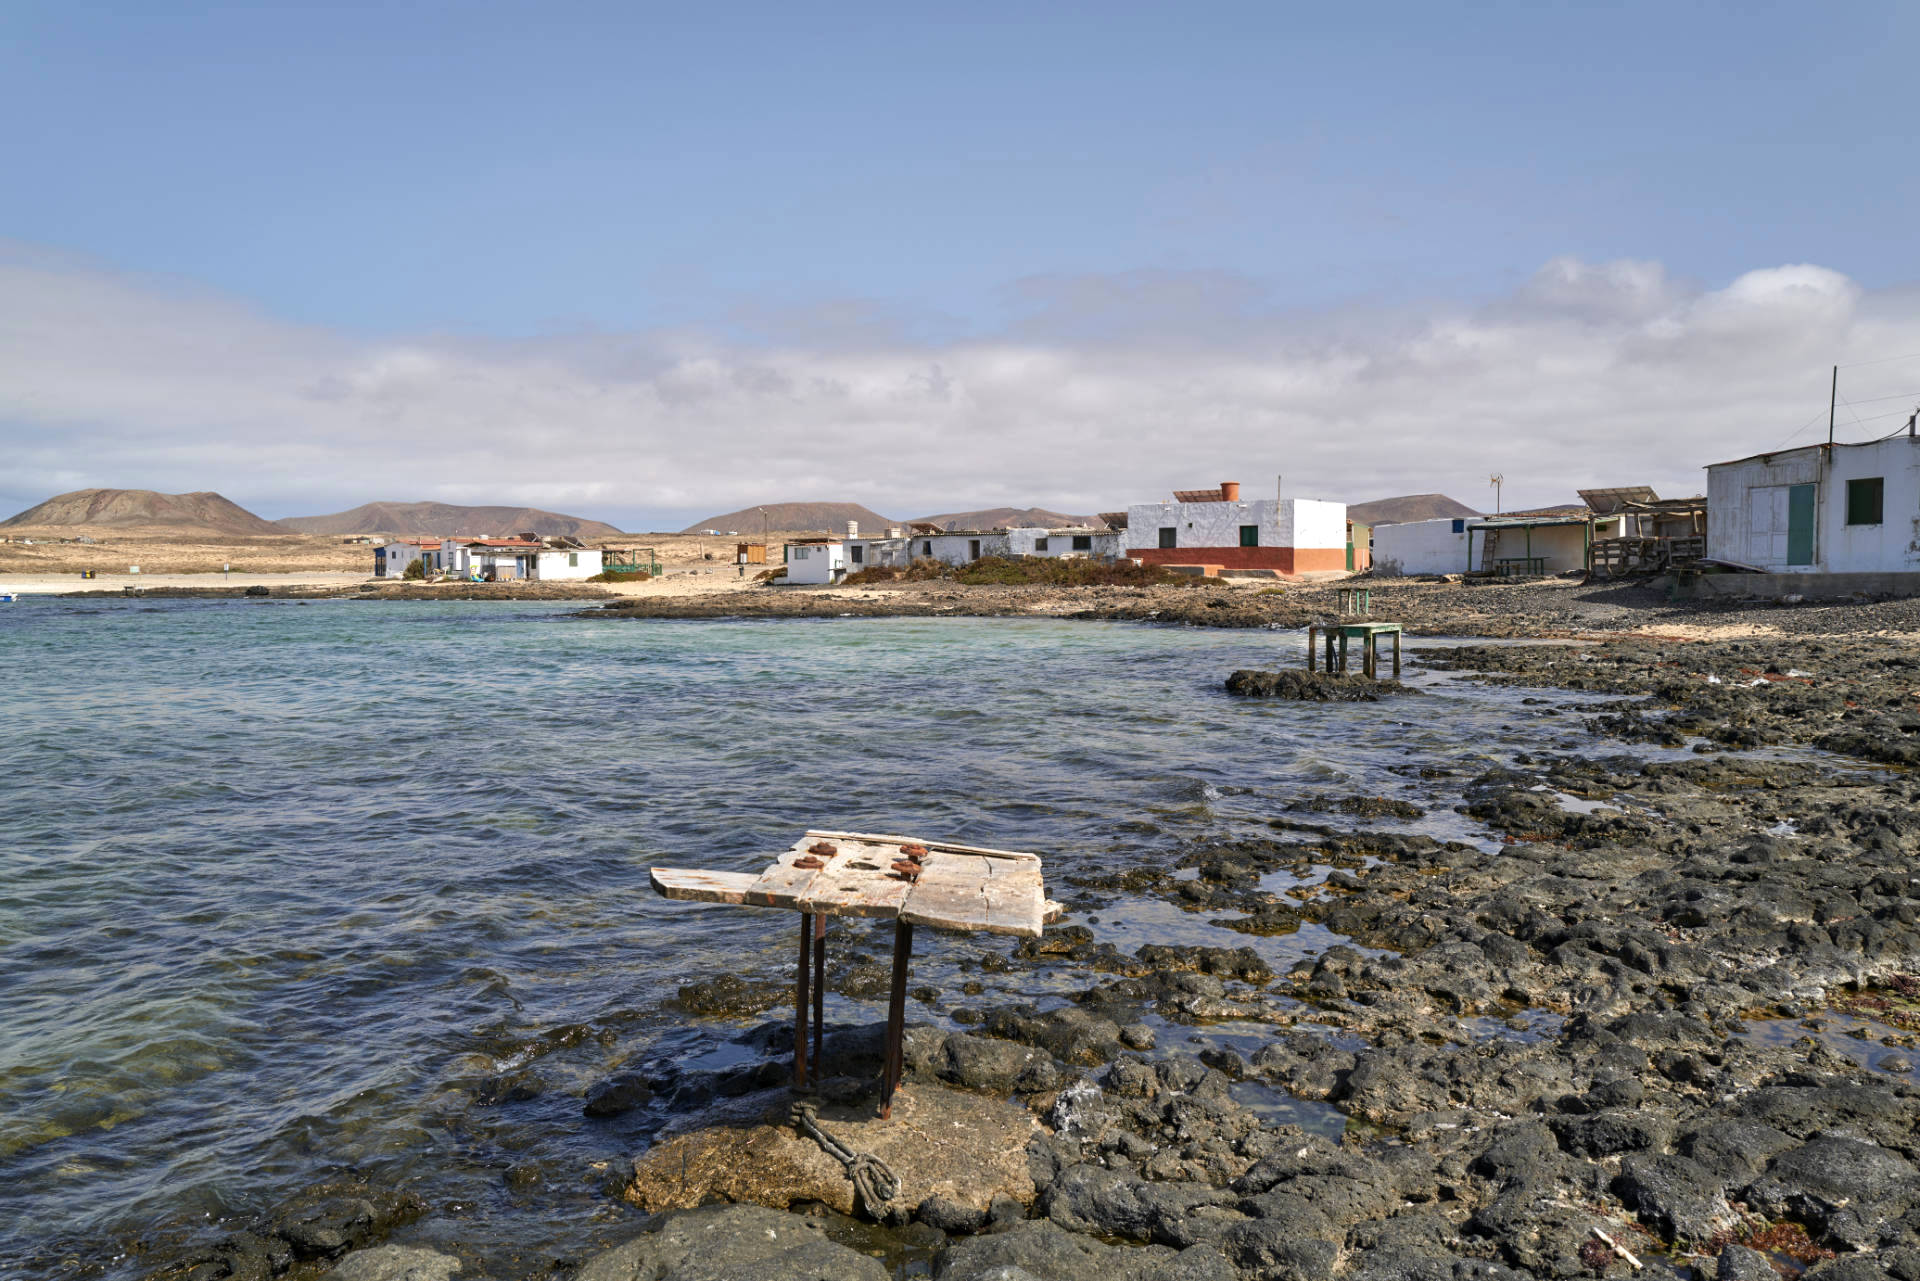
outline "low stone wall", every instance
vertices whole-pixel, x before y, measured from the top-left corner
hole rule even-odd
[[[1920,595],[1920,572],[1859,572],[1841,573],[1705,574],[1679,582],[1678,595],[1698,599],[1731,598],[1777,599],[1794,595],[1810,599],[1856,596],[1909,598]]]

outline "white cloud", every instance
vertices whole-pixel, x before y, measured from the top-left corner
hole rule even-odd
[[[806,342],[795,325],[759,345],[691,333],[555,336],[527,342],[363,337],[288,323],[231,299],[15,248],[0,258],[0,497],[18,508],[81,485],[217,490],[269,516],[331,510],[376,498],[525,503],[634,523],[785,499],[852,498],[894,516],[1008,502],[1097,511],[1186,486],[1237,478],[1261,492],[1282,472],[1292,493],[1356,499],[1437,489],[1484,504],[1488,471],[1504,471],[1508,503],[1569,502],[1576,487],[1647,482],[1673,495],[1701,489],[1703,463],[1776,446],[1824,410],[1828,365],[1920,351],[1920,295],[1867,291],[1827,268],[1799,264],[1754,270],[1717,289],[1673,279],[1658,262],[1554,260],[1507,296],[1476,304],[1301,313],[1251,281],[1208,271],[1023,282],[1009,289],[1020,316],[1004,334],[931,340],[866,303],[822,308],[860,322],[825,326]],[[1876,398],[1920,389],[1920,361],[1890,361],[1843,373],[1842,393],[1863,407],[1840,422],[1853,437],[1892,430],[1912,405]]]

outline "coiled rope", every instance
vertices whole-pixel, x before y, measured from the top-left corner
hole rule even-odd
[[[822,1128],[817,1121],[818,1105],[807,1101],[797,1101],[791,1106],[790,1117],[797,1129],[817,1141],[821,1148],[843,1164],[854,1186],[860,1203],[870,1218],[884,1221],[887,1205],[901,1192],[899,1179],[885,1162],[871,1154],[855,1152]]]

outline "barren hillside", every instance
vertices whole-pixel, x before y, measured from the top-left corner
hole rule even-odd
[[[62,529],[71,527],[122,528],[179,534],[272,535],[288,532],[211,491],[169,495],[151,490],[94,488],[59,494],[0,523],[0,528]]]
[[[374,502],[335,514],[284,518],[274,523],[283,531],[310,534],[382,534],[402,536],[467,534],[480,535],[532,531],[538,534],[593,539],[617,537],[622,531],[604,522],[531,508],[500,506],[467,506],[428,502]]]

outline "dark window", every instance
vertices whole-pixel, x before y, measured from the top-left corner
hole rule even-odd
[[[1172,527],[1160,527],[1158,533],[1158,546],[1163,549],[1175,548],[1177,544],[1177,529]]]
[[[1454,518],[1451,523],[1451,532],[1456,534],[1465,533],[1465,522],[1464,518]]]
[[[1044,537],[1035,539],[1035,550],[1039,552],[1044,552],[1049,550],[1049,539]]]
[[[1092,547],[1092,535],[1074,535],[1072,539],[1072,550],[1079,551],[1090,551]]]
[[[1239,527],[1239,546],[1244,547],[1259,547],[1259,530],[1257,525],[1244,525]]]
[[[923,542],[923,555],[932,557],[933,551],[931,541]]]
[[[970,559],[976,560],[980,558],[980,540],[969,540],[969,555]]]
[[[849,548],[851,562],[856,564],[863,563],[863,558],[864,548],[859,545],[854,545]]]
[[[1884,478],[1867,478],[1848,480],[1846,525],[1879,525],[1883,520]]]

